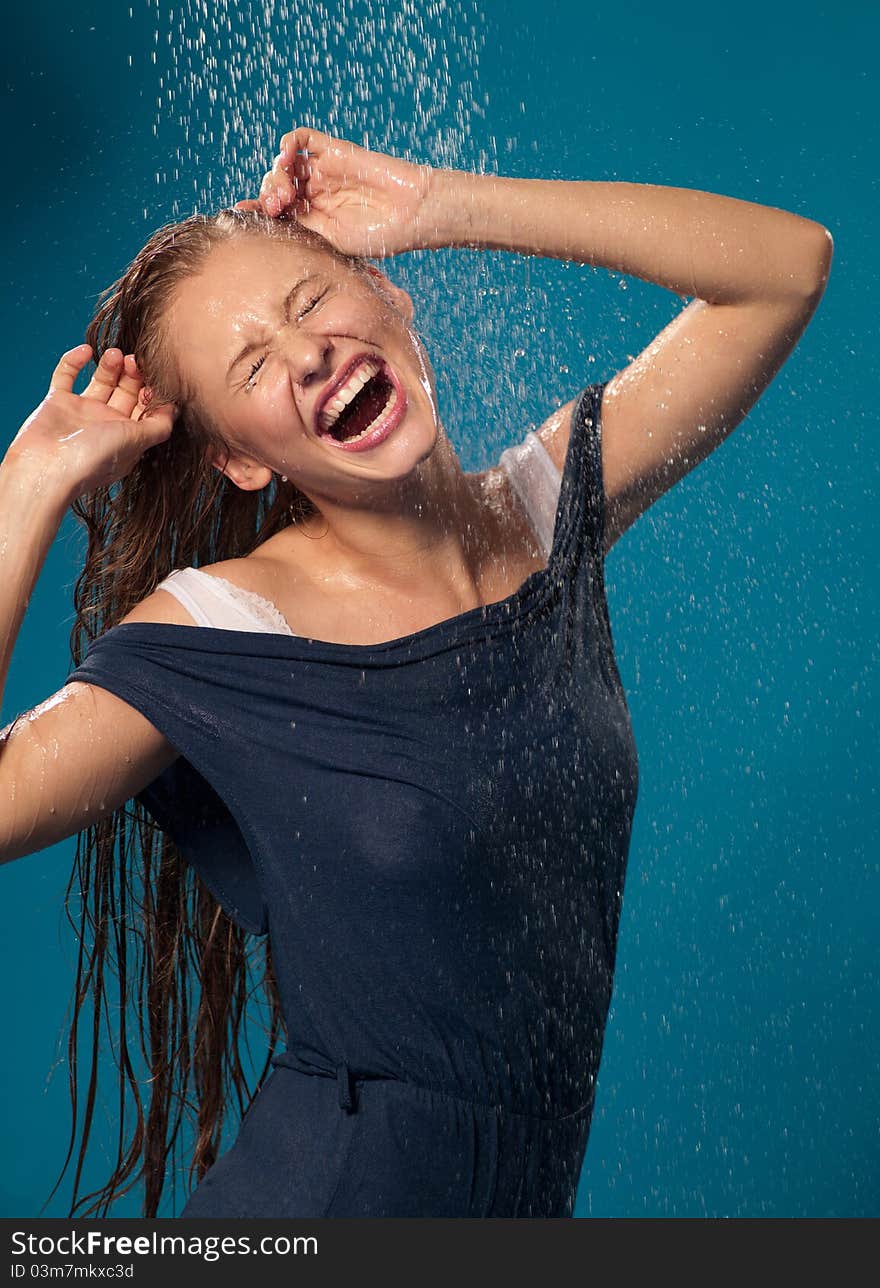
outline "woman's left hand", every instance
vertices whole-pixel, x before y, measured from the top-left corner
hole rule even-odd
[[[324,236],[344,253],[380,258],[419,248],[433,168],[375,152],[307,127],[301,127],[283,136],[272,170],[263,178],[259,199],[236,202],[236,209],[259,210],[272,217],[293,218]]]

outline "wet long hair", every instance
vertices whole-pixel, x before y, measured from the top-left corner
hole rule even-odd
[[[176,1173],[188,1123],[194,1130],[194,1147],[186,1172],[187,1185],[196,1184],[219,1156],[224,1119],[234,1103],[242,1116],[265,1081],[283,1026],[268,937],[252,938],[232,921],[138,801],[134,800],[78,834],[74,866],[64,906],[77,935],[78,951],[68,1055],[72,1123],[66,1156],[53,1195],[75,1158],[70,1216],[106,1216],[111,1203],[143,1181],[143,1216],[156,1217],[169,1171]],[[74,588],[75,621],[69,645],[78,666],[92,640],[116,624],[174,569],[246,556],[273,534],[315,512],[315,506],[291,483],[276,477],[261,491],[242,491],[208,461],[213,450],[229,446],[203,413],[167,331],[166,314],[178,283],[203,269],[213,246],[242,235],[294,240],[331,255],[366,274],[368,260],[342,254],[325,239],[295,220],[271,220],[258,212],[227,210],[162,226],[145,244],[121,277],[103,292],[85,335],[96,363],[110,346],[133,354],[156,403],[173,402],[180,409],[170,438],[146,451],[132,472],[120,481],[82,496],[71,507],[87,534],[86,560]],[[104,1185],[79,1197],[98,1096],[102,1028],[108,1033],[116,1074],[115,1163]],[[242,1059],[256,1012],[267,1039],[267,1055],[252,1088]],[[88,1084],[81,1095],[80,1055],[88,1061]],[[138,1069],[150,1071],[145,1088]]]

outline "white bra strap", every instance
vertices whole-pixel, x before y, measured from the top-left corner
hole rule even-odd
[[[552,547],[562,476],[540,438],[529,430],[521,444],[503,450],[498,463],[504,468],[537,536],[545,556],[549,558]]]
[[[246,591],[223,578],[190,567],[174,570],[158,587],[176,596],[198,625],[225,629],[290,634],[290,629],[286,621],[274,605],[255,593]]]
[[[213,623],[210,613],[206,610],[197,593],[193,593],[198,587],[190,586],[190,581],[187,575],[192,569],[183,568],[173,571],[156,587],[173,595],[183,606],[194,620],[197,625],[210,627]]]

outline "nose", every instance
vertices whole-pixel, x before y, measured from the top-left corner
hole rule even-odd
[[[285,328],[282,334],[281,342],[288,365],[292,381],[303,392],[307,392],[316,384],[325,382],[332,373],[332,342],[325,337],[301,332],[297,334],[294,328]]]

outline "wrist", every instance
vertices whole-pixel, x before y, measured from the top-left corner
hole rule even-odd
[[[508,250],[541,255],[545,239],[542,230],[542,221],[549,192],[542,181],[450,170],[435,170],[432,174],[425,205],[425,214],[420,223],[424,238],[420,244],[432,248],[455,246]]]
[[[0,461],[0,487],[5,505],[14,507],[19,500],[29,513],[40,511],[60,523],[75,497],[75,493],[71,490],[69,479],[65,477],[59,463],[40,457],[24,449],[16,448],[13,442]]]
[[[419,216],[419,247],[433,249],[451,246],[479,245],[485,221],[486,184],[495,178],[452,169],[433,169]]]

